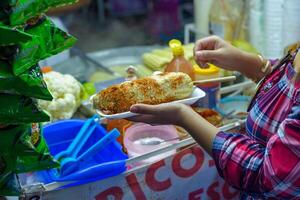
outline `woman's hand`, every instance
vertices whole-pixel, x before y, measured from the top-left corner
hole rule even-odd
[[[242,51],[233,46],[227,42],[216,36],[209,36],[211,37],[204,38],[197,41],[195,45],[194,52],[196,62],[201,66],[205,66],[207,62],[208,63],[211,63],[228,70],[237,70],[235,69],[238,65],[237,62],[237,58],[239,58],[243,53]]]
[[[130,121],[141,122],[142,122],[150,124],[170,124],[177,125],[181,126],[184,116],[183,116],[185,112],[192,112],[192,110],[188,107],[182,104],[168,104],[154,105],[136,104],[138,105],[133,105],[130,110],[131,112],[140,114],[140,115],[133,117],[129,118]]]
[[[130,110],[132,112],[140,114],[140,115],[130,118],[127,120],[138,122],[142,122],[150,124],[171,124],[180,126],[186,129],[191,136],[211,155],[213,139],[219,130],[195,112],[189,107],[185,105],[181,104],[170,104],[152,105],[148,105],[138,104],[132,106]]]
[[[234,71],[238,71],[242,73],[252,79],[255,80],[259,79],[265,75],[265,74],[261,72],[261,68],[263,64],[261,60],[257,55],[245,52],[233,46],[227,42],[220,38],[216,36],[212,36],[205,38],[201,39],[196,42],[194,50],[194,54],[196,62],[201,66],[206,66],[206,63],[211,63],[215,65],[224,69]]]

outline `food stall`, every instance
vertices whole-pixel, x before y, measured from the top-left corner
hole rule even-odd
[[[119,157],[122,161],[122,167],[117,167],[111,162],[106,163],[108,168],[116,171],[106,176],[105,173],[109,173],[109,170],[102,168],[102,172],[98,172],[99,177],[92,179],[86,182],[70,181],[52,181],[40,182],[40,175],[35,173],[25,174],[20,174],[20,178],[22,185],[22,199],[29,199],[107,199],[111,198],[120,199],[157,199],[161,198],[172,199],[208,199],[212,198],[219,199],[236,199],[238,194],[234,189],[230,187],[219,177],[213,161],[195,141],[190,136],[182,137],[180,135],[170,135],[170,138],[175,138],[175,140],[160,144],[153,148],[143,147],[137,152],[134,152],[133,142],[127,145],[127,154],[130,157]],[[68,72],[78,80],[86,78],[84,71],[90,71],[93,77],[96,71],[100,72],[98,79],[102,77],[104,73],[109,73],[113,76],[114,71],[104,71],[101,66],[105,66],[110,70],[120,67],[115,66],[143,66],[143,55],[157,49],[163,49],[166,47],[156,46],[142,46],[140,47],[128,47],[106,50],[88,54],[84,57],[80,56],[76,56],[69,60],[58,65],[52,66],[53,70],[64,74]],[[248,100],[241,101],[241,107],[236,109],[238,115],[234,117],[227,115],[222,119],[223,123],[219,129],[226,131],[233,130],[238,130],[243,129],[244,119],[241,112],[245,111]],[[237,95],[242,88],[251,88],[252,82],[243,79],[235,82],[234,84],[221,87],[220,92],[223,95],[233,94]],[[95,112],[91,107],[89,100],[84,100],[73,118],[83,118],[84,120],[92,116]],[[153,126],[140,125],[138,124],[128,128],[126,132],[128,136],[127,140],[136,133],[142,137],[143,133],[152,131]],[[110,85],[119,83],[124,81],[125,77],[118,76],[108,80],[99,81],[95,83],[96,91],[100,91]],[[232,106],[229,101],[221,101],[224,103],[220,106],[226,114],[230,112],[230,109],[225,109]],[[46,125],[44,132],[45,139],[52,142],[54,141],[46,135],[50,135]],[[104,123],[102,127],[107,127],[107,123],[105,119],[101,119],[99,123]],[[160,129],[154,130],[167,134],[169,127],[166,127],[167,131]],[[68,132],[63,129],[55,131],[59,134]],[[184,192],[177,193],[173,191],[181,191],[182,186],[185,188]],[[69,69],[76,64],[74,71]],[[51,152],[52,144],[48,144]],[[86,60],[86,56],[93,61]],[[116,151],[123,151],[120,147]],[[239,100],[232,102],[236,104]],[[133,151],[135,154],[128,154]],[[116,126],[119,124],[112,124]]]
[[[7,106],[0,109],[1,148],[0,155],[0,190],[4,196],[18,196],[22,199],[54,199],[176,199],[237,199],[239,193],[220,178],[212,159],[183,128],[173,125],[156,125],[144,123],[134,123],[124,119],[135,115],[129,111],[128,105],[119,107],[131,89],[131,94],[137,92],[129,86],[141,81],[136,90],[143,86],[151,92],[151,85],[143,81],[151,79],[169,84],[163,95],[167,96],[152,95],[150,99],[158,103],[181,103],[191,106],[195,112],[223,131],[243,131],[247,107],[255,84],[240,74],[223,70],[211,64],[204,69],[197,65],[193,57],[194,43],[184,44],[177,40],[171,40],[168,46],[130,46],[87,53],[73,46],[76,38],[58,28],[51,20],[43,14],[49,8],[72,3],[76,0],[65,0],[47,4],[43,0],[36,4],[31,1],[25,6],[17,4],[14,0],[7,0],[1,5],[0,31],[7,39],[0,39],[0,63],[1,67],[0,74],[2,80],[0,101]],[[73,57],[63,62],[50,66],[39,66],[38,62],[69,48]],[[129,89],[119,96],[118,104],[113,104],[114,91],[121,83]],[[176,89],[182,91],[182,96],[177,98],[174,94]],[[106,105],[102,96],[102,91],[106,91]],[[180,84],[170,84],[174,79],[179,80]],[[176,63],[184,63],[178,71]]]

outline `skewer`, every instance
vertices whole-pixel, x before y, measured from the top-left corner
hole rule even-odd
[[[196,84],[202,84],[214,82],[224,82],[229,81],[236,80],[236,76],[227,76],[229,77],[225,77],[215,78],[202,80],[194,81],[193,82],[194,86]]]

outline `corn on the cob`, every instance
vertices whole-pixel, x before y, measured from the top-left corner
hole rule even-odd
[[[186,98],[190,96],[193,90],[193,84],[191,78],[187,74],[179,72],[171,72],[169,73],[164,73],[128,82],[125,82],[121,84],[112,86],[102,91],[96,95],[93,99],[93,103],[94,107],[107,113],[111,114],[124,112],[129,110],[132,105],[139,103],[151,104],[153,105],[182,99]]]
[[[162,70],[165,65],[169,62],[171,61],[167,58],[163,57],[150,53],[145,53],[143,56],[143,61],[146,66],[153,70]]]
[[[169,50],[171,49],[162,49],[164,50],[160,49],[155,49],[157,50],[153,50],[152,53],[153,54],[164,58],[169,60],[170,61],[172,60],[173,56],[171,51]]]

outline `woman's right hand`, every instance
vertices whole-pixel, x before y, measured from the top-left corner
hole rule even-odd
[[[194,52],[195,59],[197,63],[198,64],[203,67],[204,66],[205,67],[207,63],[211,63],[217,66],[227,70],[239,70],[235,68],[239,65],[238,59],[242,56],[243,56],[243,52],[217,36],[210,36],[205,38],[204,38],[197,41],[195,45]]]
[[[194,56],[197,63],[202,67],[206,67],[207,63],[211,63],[217,66],[226,70],[234,71],[238,71],[245,75],[253,80],[259,80],[267,74],[262,72],[261,68],[264,64],[260,57],[254,54],[245,52],[233,46],[227,42],[220,38],[216,36],[210,36],[205,38],[198,40],[195,45],[194,52]]]

